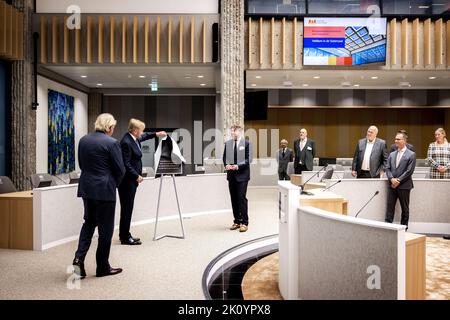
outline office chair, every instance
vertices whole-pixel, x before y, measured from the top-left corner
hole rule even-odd
[[[4,176],[0,176],[0,194],[10,193],[17,192],[17,190],[12,182],[9,177]]]
[[[325,180],[331,179],[333,175],[334,171],[335,170],[331,167],[332,168],[327,168],[327,169],[321,179],[320,182],[325,182]]]
[[[79,181],[81,174],[80,172],[74,172],[76,171],[69,173],[69,184],[78,184],[79,182]]]
[[[34,174],[30,176],[30,178],[31,184],[33,189],[38,188],[42,188],[56,185],[51,175],[47,173],[41,173],[39,174]]]

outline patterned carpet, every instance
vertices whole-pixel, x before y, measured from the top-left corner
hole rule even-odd
[[[426,266],[427,270],[426,289],[426,300],[450,300],[450,241],[442,238],[434,237],[427,237],[426,248]],[[278,289],[278,272],[279,254],[275,253],[259,261],[250,268],[244,277],[242,284],[243,295],[245,300],[283,300]]]

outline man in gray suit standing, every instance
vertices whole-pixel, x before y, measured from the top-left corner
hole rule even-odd
[[[387,206],[385,221],[389,223],[393,223],[395,212],[395,206],[398,198],[399,199],[402,211],[401,216],[401,224],[406,226],[408,230],[409,213],[410,191],[414,187],[412,177],[416,164],[416,154],[407,148],[406,145],[407,138],[406,134],[400,132],[396,134],[395,142],[398,149],[390,154],[387,164],[386,173],[389,183]]]
[[[387,163],[388,153],[386,143],[384,140],[377,138],[378,130],[377,126],[370,126],[368,129],[366,138],[360,139],[356,147],[352,164],[352,176],[359,178],[379,178]]]
[[[280,148],[278,151],[277,162],[278,160],[278,168],[279,180],[290,180],[290,178],[287,172],[287,170],[289,162],[293,162],[294,154],[293,155],[293,150],[288,148],[288,142],[286,139],[282,139],[280,143]]]

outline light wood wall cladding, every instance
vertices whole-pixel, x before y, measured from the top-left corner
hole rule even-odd
[[[424,20],[407,18],[400,19],[389,19],[387,25],[387,52],[386,65],[373,65],[373,69],[388,70],[415,70],[450,69],[450,22],[442,18],[437,20],[428,19]],[[269,17],[261,18],[257,22],[248,18],[246,24],[247,53],[245,57],[247,70],[253,70],[262,69],[267,70],[294,69],[304,69],[302,56],[303,52],[303,20],[295,18],[286,17],[277,19]],[[352,69],[360,69],[368,67],[352,67]],[[330,69],[338,69],[341,67],[330,67]]]
[[[164,15],[107,15],[83,14],[81,18],[81,29],[69,30],[66,23],[69,16],[63,14],[36,14],[34,30],[40,33],[39,60],[41,64],[49,63],[66,65],[89,64],[113,64],[119,62],[123,64],[201,64],[212,63],[213,50],[212,27],[214,23],[219,23],[219,15],[181,15],[176,16]],[[3,19],[0,25],[2,31],[6,24]],[[1,50],[4,43],[0,43]]]
[[[23,60],[23,14],[15,8],[3,1],[0,1],[0,58],[8,60]]]
[[[386,140],[389,148],[393,144],[396,131],[401,128],[407,130],[410,142],[414,145],[418,158],[422,159],[426,157],[428,146],[434,139],[433,132],[440,126],[448,127],[449,123],[444,121],[449,109],[431,109],[427,108],[419,109],[380,108],[348,109],[335,108],[331,109],[324,108],[312,109],[303,108],[291,109],[272,109],[268,108],[268,120],[250,121],[245,121],[245,129],[263,130],[267,130],[269,139],[267,147],[259,145],[254,147],[259,150],[270,150],[270,129],[279,129],[279,141],[274,142],[276,146],[282,138],[287,139],[289,143],[289,147],[293,149],[293,141],[298,138],[298,131],[302,128],[308,129],[308,137],[316,142],[317,157],[335,157],[352,158],[357,141],[364,137],[369,125],[376,124],[379,129],[379,137]],[[260,157],[269,156],[260,153]]]

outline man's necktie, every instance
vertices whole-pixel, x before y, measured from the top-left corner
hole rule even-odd
[[[137,146],[138,146],[138,148],[141,152],[141,146],[140,141],[136,139],[135,141]]]
[[[235,140],[234,147],[234,164],[237,165],[237,140]]]
[[[282,155],[284,159],[285,156],[285,149],[283,147],[283,150]]]

